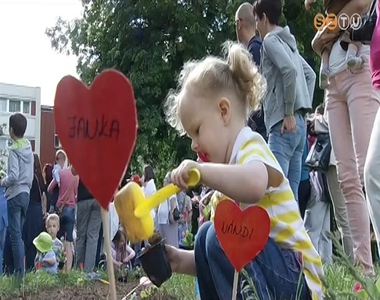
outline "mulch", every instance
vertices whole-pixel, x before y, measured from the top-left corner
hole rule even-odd
[[[35,299],[42,300],[109,300],[110,298],[108,294],[108,285],[100,282],[94,282],[94,283],[86,285],[82,287],[74,286],[70,286],[63,288],[61,287],[56,289],[48,290],[40,290],[38,294],[30,295],[26,295],[23,297],[15,297],[4,299],[5,300],[37,300]],[[122,299],[134,288],[138,285],[138,281],[134,282],[122,283],[117,282],[116,284],[118,300]],[[179,298],[168,295],[163,294],[159,289],[154,295],[150,297],[144,299],[157,300],[176,300]],[[137,299],[141,299],[139,296]],[[137,293],[139,295],[138,290]]]

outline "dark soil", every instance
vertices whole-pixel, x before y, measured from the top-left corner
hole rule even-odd
[[[152,247],[156,245],[162,241],[162,238],[159,232],[158,231],[154,231],[154,233],[148,240],[149,243]]]
[[[82,287],[72,286],[67,287],[48,290],[42,290],[37,293],[39,294],[30,295],[26,295],[23,297],[14,297],[3,300],[37,300],[35,299],[42,300],[107,300],[111,298],[108,295],[108,285],[100,282],[94,282],[93,284],[89,284]],[[117,293],[117,300],[121,300],[134,288],[138,285],[137,280],[136,282],[122,283],[116,282]],[[144,299],[157,300],[174,300],[178,299],[178,298],[163,294],[159,289],[154,295],[150,297]],[[138,296],[141,289],[136,291]],[[137,299],[142,299],[138,297]]]

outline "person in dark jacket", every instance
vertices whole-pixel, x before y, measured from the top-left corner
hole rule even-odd
[[[77,229],[76,252],[77,266],[79,267],[83,266],[84,272],[91,273],[94,271],[96,258],[99,234],[102,220],[101,217],[101,209],[99,205],[92,195],[80,179],[78,187],[77,206]]]
[[[23,228],[22,237],[24,242],[25,250],[25,265],[26,271],[31,271],[34,267],[35,258],[37,253],[33,241],[41,232],[45,230],[44,215],[46,214],[45,191],[44,178],[43,180],[41,165],[39,157],[37,154],[34,154],[34,176],[30,193],[30,199]]]
[[[253,14],[253,7],[251,3],[245,2],[240,6],[236,12],[235,19],[237,39],[243,44],[245,45],[252,56],[252,58],[257,67],[261,66],[260,65],[261,57],[260,52],[262,44],[262,40],[257,33],[256,26],[256,20]],[[253,130],[257,132],[267,141],[267,134],[265,125],[264,120],[264,114],[262,108],[260,108],[252,112],[248,120],[247,125]]]

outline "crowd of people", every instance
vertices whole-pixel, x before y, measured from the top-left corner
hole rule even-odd
[[[318,99],[321,104],[312,112],[315,84],[318,77],[298,51],[296,39],[288,27],[281,27],[282,0],[256,0],[253,5],[245,3],[240,6],[235,15],[236,32],[240,45],[227,45],[228,54],[225,59],[210,57],[186,63],[179,78],[177,92],[169,94],[165,107],[167,120],[181,134],[186,134],[192,139],[192,147],[199,155],[199,162],[185,160],[172,174],[172,182],[186,189],[187,172],[191,168],[199,168],[203,184],[215,191],[210,200],[212,221],[216,206],[221,200],[232,199],[243,207],[254,204],[265,208],[271,220],[270,238],[265,248],[245,269],[254,283],[259,299],[291,299],[297,296],[301,299],[324,299],[321,277],[323,277],[322,263],[332,263],[332,244],[327,234],[331,229],[331,207],[340,232],[344,250],[354,265],[370,278],[375,279],[374,260],[378,260],[378,253],[371,253],[371,222],[377,242],[379,241],[379,186],[378,166],[380,162],[376,149],[379,138],[379,50],[380,26],[376,23],[363,29],[374,30],[372,40],[350,40],[352,29],[342,33],[339,28],[330,31],[327,25],[317,32],[311,43],[315,52],[322,57],[319,86],[325,90],[324,99]],[[175,272],[196,275],[201,299],[228,299],[232,296],[233,268],[228,262],[217,239],[213,222],[206,222],[198,231],[193,252],[166,247]],[[326,12],[335,11],[337,15],[365,14],[372,7],[379,12],[378,1],[332,1],[323,1]],[[305,5],[308,9],[315,1],[305,0]],[[246,127],[245,113],[252,110]]]
[[[236,35],[240,43],[226,43],[227,55],[225,59],[212,56],[185,63],[178,82],[178,89],[168,95],[165,105],[166,120],[173,128],[190,137],[192,149],[198,154],[198,161],[186,160],[165,176],[163,185],[174,183],[184,190],[169,198],[151,212],[156,228],[165,240],[167,253],[174,272],[196,276],[201,299],[231,299],[234,272],[217,239],[213,221],[217,204],[227,199],[236,201],[243,208],[253,204],[265,208],[271,220],[270,238],[263,251],[245,268],[254,283],[259,299],[292,299],[297,295],[302,299],[324,299],[322,264],[332,262],[332,244],[327,234],[331,229],[331,219],[336,220],[345,253],[369,278],[376,279],[374,260],[378,260],[378,253],[371,253],[371,223],[377,243],[380,238],[380,180],[378,174],[380,158],[376,149],[380,140],[380,89],[380,26],[376,25],[370,46],[363,42],[351,41],[349,32],[328,29],[328,24],[312,38],[312,48],[322,58],[319,85],[326,92],[322,104],[312,111],[317,75],[298,51],[296,39],[288,27],[279,27],[282,10],[282,0],[258,0],[253,3],[243,3],[235,14]],[[14,114],[9,119],[10,135],[14,142],[9,152],[8,172],[1,181],[5,196],[0,201],[0,247],[0,273],[15,274],[22,274],[26,270],[42,268],[54,274],[62,267],[67,273],[74,265],[93,276],[101,255],[102,229],[100,207],[83,183],[63,150],[57,151],[55,164],[41,167],[38,156],[33,155],[30,144],[23,136],[28,122],[22,114]],[[146,242],[130,244],[111,202],[110,213],[113,264],[117,272],[139,265],[138,253]],[[324,1],[325,10],[342,14],[364,14],[371,5],[380,5],[377,1],[332,1]],[[157,192],[153,167],[147,164],[140,175],[134,175],[129,179],[139,183],[146,197]],[[197,168],[201,174],[202,186],[189,190],[186,182],[190,168]],[[196,236],[194,246],[184,243],[189,232]],[[314,1],[306,0],[305,5],[308,9]],[[239,300],[244,292],[239,285]]]
[[[0,199],[0,215],[1,219],[0,236],[0,274],[21,275],[26,271],[41,269],[54,274],[61,270],[68,273],[73,267],[83,269],[93,280],[101,276],[95,272],[98,267],[105,267],[105,252],[103,240],[103,232],[100,206],[78,176],[73,166],[69,165],[66,153],[62,150],[57,150],[54,164],[47,164],[42,168],[37,154],[33,154],[30,143],[23,138],[27,125],[26,118],[21,114],[13,114],[9,121],[10,135],[14,141],[9,153],[8,169],[2,182],[2,193]],[[184,239],[186,232],[190,228],[191,204],[190,197],[181,191],[152,212],[156,224],[156,228],[170,245],[179,247]],[[111,246],[111,252],[116,276],[123,277],[130,269],[141,266],[136,255],[143,245],[139,244],[131,245],[121,225],[113,203],[110,204],[109,211]],[[134,175],[130,178],[142,187],[146,197],[156,192],[154,172],[150,165],[145,165],[142,176]],[[172,211],[176,208],[179,213],[174,219]],[[164,185],[169,184],[169,176],[165,176]]]

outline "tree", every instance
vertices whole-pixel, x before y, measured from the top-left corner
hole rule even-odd
[[[236,9],[244,1],[222,0],[160,0],[82,0],[84,11],[82,19],[68,21],[60,18],[54,26],[45,30],[53,48],[62,53],[71,53],[78,57],[77,71],[83,81],[91,83],[96,74],[107,68],[116,68],[130,78],[133,85],[137,104],[139,128],[138,139],[130,167],[131,172],[141,172],[141,161],[150,162],[155,166],[159,166],[159,178],[162,178],[164,172],[171,168],[184,158],[194,158],[195,154],[190,149],[190,140],[180,137],[164,122],[162,104],[169,89],[174,88],[176,76],[185,61],[202,57],[206,54],[220,54],[221,44],[227,39],[235,39],[234,16]],[[290,0],[286,4],[284,10],[285,19],[295,28],[295,32],[303,32],[299,37],[300,48],[312,58],[310,49],[311,27],[304,24],[312,24],[300,10],[304,1]],[[297,12],[296,18],[293,22],[293,14]],[[298,8],[294,11],[293,6]]]

